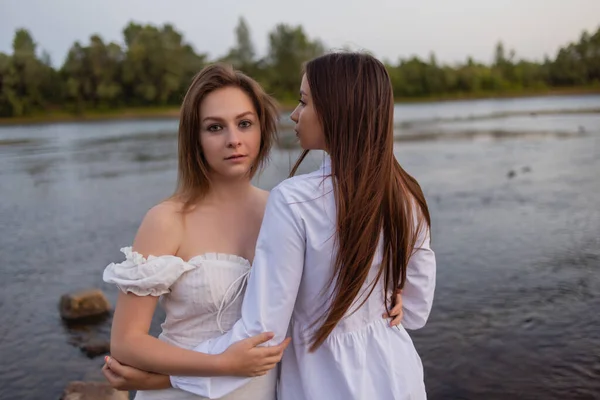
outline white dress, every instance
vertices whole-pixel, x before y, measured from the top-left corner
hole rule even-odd
[[[323,311],[328,303],[328,285],[333,269],[332,261],[336,253],[334,236],[336,227],[336,209],[332,188],[330,161],[326,158],[321,168],[315,172],[286,180],[270,192],[242,307],[242,317],[228,333],[195,346],[196,351],[215,354],[221,352],[232,343],[264,331],[273,331],[276,335],[268,344],[279,344],[287,335],[293,338],[282,359],[278,392],[278,400],[343,400],[352,399],[383,400],[404,399],[421,400],[426,398],[421,360],[406,329],[418,329],[425,325],[433,302],[436,272],[436,258],[430,247],[429,230],[424,230],[408,263],[406,284],[403,293],[404,316],[400,327],[392,328],[382,316],[385,310],[382,279],[373,293],[360,308],[352,307],[355,312],[344,317],[325,341],[315,352],[309,353],[311,324]],[[237,389],[250,380],[236,377],[185,377],[171,376],[173,386],[212,398],[218,398]],[[367,283],[374,278],[382,259],[381,245],[373,263]]]
[[[250,263],[245,259],[237,256],[218,253],[211,253],[195,256],[187,262],[176,256],[150,256],[146,259],[140,254],[132,251],[131,246],[121,249],[127,258],[122,262],[109,264],[105,269],[103,277],[104,281],[116,284],[120,290],[142,296],[147,295],[160,296],[159,303],[165,310],[166,318],[161,326],[162,330],[158,338],[163,341],[182,348],[190,349],[204,340],[216,337],[229,330],[240,317],[240,309],[250,267]],[[228,400],[254,399],[261,400],[275,400],[277,370],[273,369],[265,376],[248,379],[248,384],[222,398]],[[135,400],[173,400],[202,399],[203,397],[175,388],[163,390],[137,392]]]

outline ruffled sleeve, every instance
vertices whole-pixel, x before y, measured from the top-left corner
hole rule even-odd
[[[170,288],[179,278],[184,273],[195,268],[194,266],[175,256],[170,255],[154,256],[145,257],[137,252],[133,251],[131,247],[125,247],[119,250],[125,254],[126,260],[119,263],[111,263],[105,269],[103,275],[103,280],[108,283],[114,283],[124,293],[130,292],[139,296],[148,296],[146,295],[158,296],[170,292]]]

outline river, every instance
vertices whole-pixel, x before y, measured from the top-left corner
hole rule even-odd
[[[429,399],[599,399],[600,391],[600,112],[600,96],[590,95],[396,105],[397,134],[396,155],[403,167],[420,181],[430,206],[434,249],[437,255],[438,275],[435,304],[426,328],[411,333],[424,364]],[[129,245],[146,210],[173,191],[176,175],[176,120],[135,121],[0,126],[0,257],[0,399],[58,399],[69,380],[96,379],[103,362],[102,357],[89,359],[73,344],[83,337],[108,338],[110,322],[91,327],[68,327],[61,321],[57,306],[61,294],[97,286],[105,291],[114,305],[117,289],[102,282],[103,267],[121,257],[118,248]],[[255,183],[268,190],[285,178],[298,153],[298,149],[274,149],[269,166]],[[302,172],[318,167],[320,155],[315,153],[306,160]],[[162,315],[157,312],[151,331],[157,333]]]

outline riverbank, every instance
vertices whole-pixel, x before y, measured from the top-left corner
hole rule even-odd
[[[486,92],[457,94],[440,95],[423,97],[399,98],[394,99],[396,103],[415,103],[444,102],[478,100],[508,99],[512,98],[545,97],[559,96],[586,95],[600,94],[600,86],[596,87],[584,87],[562,88],[550,88],[535,90],[523,90],[507,91],[495,93]]]
[[[90,110],[76,114],[63,111],[52,111],[40,112],[33,115],[22,117],[0,117],[0,125],[27,125],[72,122],[85,122],[129,120],[174,119],[179,118],[179,107],[140,107],[111,110]],[[551,89],[536,91],[505,92],[493,94],[487,93],[456,95],[434,96],[418,98],[398,98],[394,101],[399,104],[444,102],[478,100],[558,96],[600,94],[600,87],[588,88],[573,88]],[[282,113],[290,113],[295,107],[296,103],[286,102],[280,106]]]
[[[52,123],[73,122],[82,122],[130,120],[163,119],[175,119],[179,117],[179,107],[149,107],[147,108],[128,108],[102,111],[94,110],[90,110],[76,114],[63,111],[54,111],[40,112],[29,116],[21,117],[6,117],[0,118],[0,125],[28,125]]]

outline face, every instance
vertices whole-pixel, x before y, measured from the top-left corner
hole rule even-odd
[[[301,147],[306,150],[325,150],[325,139],[322,126],[317,115],[311,95],[309,84],[305,74],[302,79],[300,91],[300,100],[298,105],[290,117],[295,123],[295,127],[296,135],[299,139]]]
[[[219,177],[231,179],[247,177],[251,167],[255,162],[260,149],[261,137],[260,123],[251,99],[245,92],[238,88],[232,87],[226,87],[212,92],[204,98],[200,106],[201,126],[200,139],[203,152],[209,167],[210,173]]]

